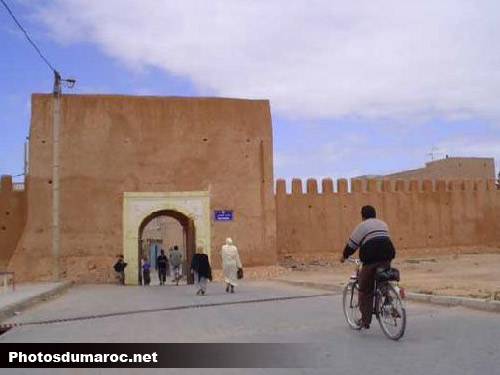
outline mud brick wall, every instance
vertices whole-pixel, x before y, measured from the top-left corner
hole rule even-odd
[[[14,252],[25,227],[27,210],[25,190],[14,190],[11,176],[6,175],[2,175],[0,186],[0,270],[6,269],[9,260]]]
[[[500,190],[496,189],[494,180],[426,180],[422,181],[412,180],[407,184],[402,180],[397,180],[395,184],[388,180],[369,180],[364,185],[360,179],[352,179],[349,187],[347,179],[338,179],[335,190],[332,179],[322,179],[322,192],[318,191],[318,182],[313,179],[306,180],[305,190],[301,179],[292,179],[292,192],[287,192],[285,180],[278,180],[276,186],[277,230],[278,255],[291,255],[322,254],[340,252],[356,224],[361,220],[360,210],[363,205],[371,204],[377,211],[377,217],[387,222],[390,228],[392,238],[398,251],[403,252],[408,249],[431,247],[446,247],[462,245],[479,245],[500,244]]]

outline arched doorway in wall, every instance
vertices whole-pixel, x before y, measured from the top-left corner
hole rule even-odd
[[[139,227],[138,240],[138,259],[148,258],[152,267],[151,272],[152,285],[159,284],[159,279],[155,270],[157,256],[160,254],[160,250],[163,249],[168,257],[168,249],[176,244],[183,254],[182,272],[184,277],[188,284],[192,284],[194,280],[190,272],[190,266],[192,258],[196,248],[196,238],[195,227],[193,219],[180,212],[173,210],[160,210],[152,213],[143,220]],[[141,263],[139,261],[137,270],[139,281],[142,281]]]
[[[187,192],[124,192],[123,197],[123,254],[128,265],[125,269],[125,284],[130,285],[139,285],[138,271],[140,267],[139,252],[139,245],[143,228],[155,217],[166,214],[179,222],[186,231],[186,246],[187,254],[194,254],[194,248],[201,248],[210,258],[211,244],[210,209],[210,195],[208,191],[191,191]]]

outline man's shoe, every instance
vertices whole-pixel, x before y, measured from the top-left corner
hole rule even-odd
[[[361,319],[360,318],[357,322],[357,325],[360,326],[361,329],[370,329],[370,324],[368,323],[363,323]]]

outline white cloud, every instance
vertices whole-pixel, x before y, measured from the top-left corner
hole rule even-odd
[[[138,70],[151,65],[191,79],[201,92],[208,91],[223,96],[229,96],[272,99],[273,110],[285,115],[306,118],[327,118],[353,115],[368,117],[446,116],[452,119],[465,117],[500,118],[500,50],[496,44],[500,31],[500,2],[493,0],[476,2],[465,0],[406,1],[396,0],[374,0],[363,2],[349,2],[341,0],[261,0],[245,1],[223,0],[176,0],[53,0],[44,8],[39,8],[39,14],[53,38],[65,43],[88,41],[99,45],[107,54]]]
[[[282,148],[274,152],[274,166],[277,173],[277,177],[282,178],[290,179],[295,177],[304,179],[317,177],[318,181],[325,177],[344,178],[352,177],[357,175],[359,171],[354,165],[353,160],[358,159],[362,160],[366,158],[365,150],[369,149],[370,142],[369,139],[353,134],[344,135],[334,139],[325,138],[320,142],[316,142],[311,138],[301,134],[303,138],[296,147]]]

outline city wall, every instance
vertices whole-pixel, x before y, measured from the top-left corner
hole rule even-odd
[[[14,190],[11,176],[1,175],[0,192],[0,270],[5,270],[10,259],[23,232],[26,221],[27,207],[25,190]]]
[[[111,282],[116,276],[112,268],[117,254],[123,254],[124,193],[208,192],[210,199],[210,252],[213,268],[221,267],[220,247],[226,237],[231,236],[238,247],[245,267],[271,266],[276,264],[276,255],[312,255],[340,253],[350,233],[360,219],[360,208],[367,203],[375,206],[380,218],[388,222],[398,252],[409,252],[413,249],[500,244],[500,193],[493,180],[409,180],[352,180],[338,179],[335,189],[332,179],[323,179],[319,190],[317,180],[292,180],[292,192],[287,192],[285,180],[277,180],[274,194],[271,115],[268,101],[213,98],[139,97],[112,95],[65,95],[61,98],[60,165],[60,263],[63,278],[84,282]],[[21,281],[49,280],[53,277],[52,228],[53,157],[52,153],[53,95],[35,94],[32,100],[29,163],[30,167],[26,190],[14,189],[10,175],[2,177],[0,195],[0,268],[10,267]],[[234,210],[234,221],[215,221],[214,210]]]
[[[341,252],[353,228],[360,220],[360,208],[367,203],[376,207],[379,217],[389,224],[392,238],[400,255],[416,249],[477,245],[500,245],[500,190],[496,189],[494,180],[438,180],[412,181],[408,184],[398,179],[394,185],[388,181],[352,179],[349,185],[346,179],[337,180],[335,186],[331,179],[322,179],[321,193],[316,180],[310,179],[304,183],[298,179],[293,179],[291,192],[287,191],[285,181],[279,179],[276,184],[277,250],[279,256],[309,257],[335,254]],[[22,236],[27,216],[26,192],[13,190],[11,176],[2,176],[0,195],[0,268],[5,268]]]
[[[397,180],[394,185],[388,180],[369,180],[365,183],[360,179],[352,179],[349,187],[346,179],[338,179],[335,190],[332,179],[323,179],[321,193],[318,188],[318,182],[313,179],[307,180],[304,187],[301,179],[292,179],[292,192],[287,192],[285,180],[277,180],[276,187],[277,226],[277,248],[279,256],[291,255],[295,257],[337,253],[342,251],[348,238],[356,224],[361,220],[360,210],[363,205],[370,204],[376,208],[378,217],[387,222],[390,228],[391,235],[399,254],[410,253],[412,249],[458,246],[500,244],[500,190],[496,189],[494,180],[454,180],[450,181],[438,180],[411,181],[408,185],[402,180]]]
[[[123,212],[124,192],[145,192],[149,193],[207,191],[210,195],[210,210],[234,210],[235,221],[226,222],[215,221],[211,213],[211,250],[211,264],[216,268],[221,266],[220,248],[226,237],[232,237],[241,252],[242,261],[249,267],[276,264],[275,203],[273,189],[272,134],[270,109],[268,100],[246,100],[215,98],[147,97],[110,95],[65,95],[61,97],[60,162],[60,264],[62,277],[80,282],[111,282],[116,276],[112,267],[118,254],[123,254]],[[53,95],[35,93],[32,98],[32,112],[30,132],[28,212],[25,230],[9,263],[19,281],[50,280],[53,276],[52,231],[52,159]],[[37,262],[33,267],[34,254]]]

